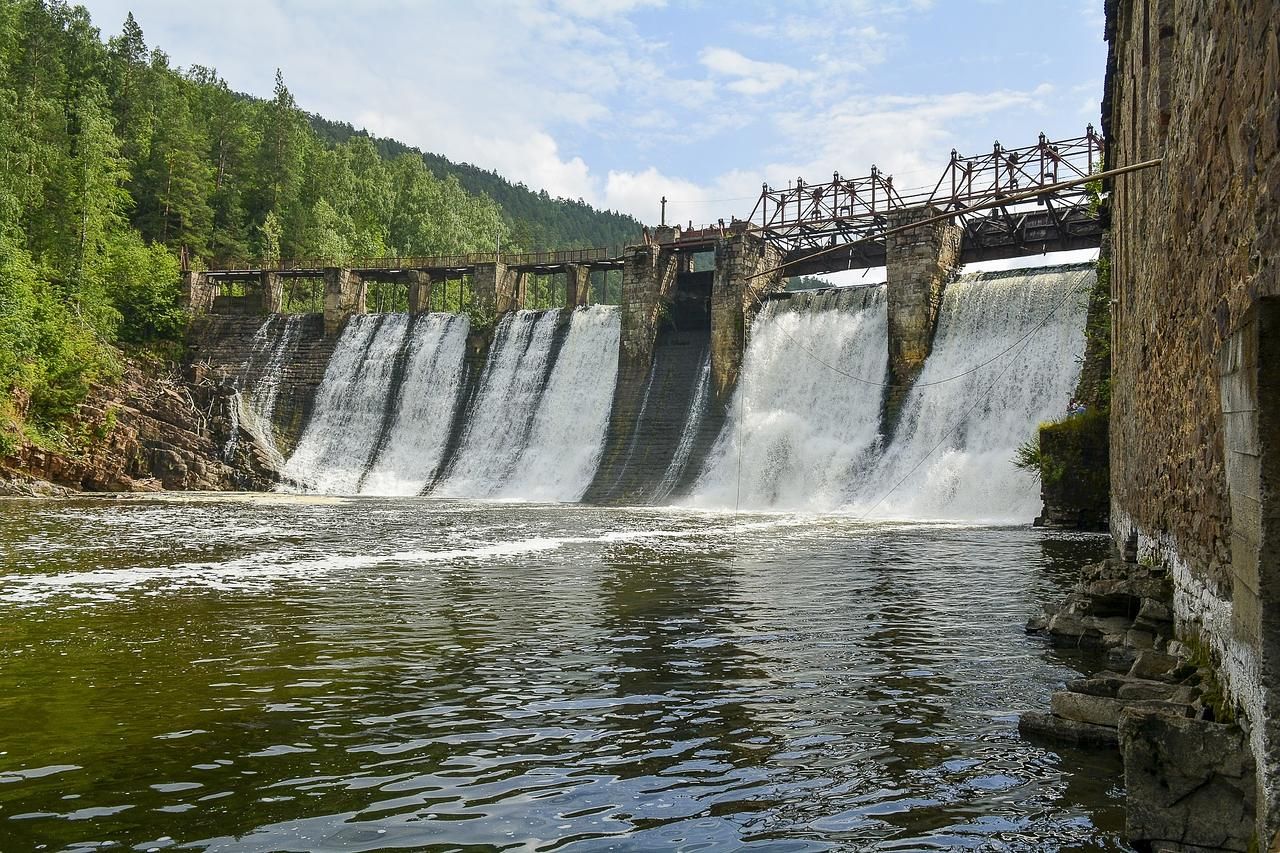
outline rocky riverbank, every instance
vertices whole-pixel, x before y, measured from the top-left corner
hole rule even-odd
[[[64,427],[64,438],[48,448],[24,443],[8,456],[0,456],[0,496],[54,496],[80,492],[143,492],[173,490],[266,490],[279,479],[270,455],[242,425],[235,409],[241,402],[231,385],[212,381],[186,382],[176,376],[128,364],[119,380],[95,386]]]
[[[1254,831],[1255,769],[1247,732],[1217,683],[1211,661],[1198,645],[1176,639],[1172,605],[1173,585],[1163,569],[1113,558],[1087,567],[1067,601],[1028,623],[1028,632],[1044,636],[1056,646],[1096,650],[1105,662],[1104,668],[1088,677],[1074,680],[1052,695],[1050,712],[1025,712],[1018,727],[1024,736],[1059,740],[1083,746],[1120,750],[1124,761],[1127,817],[1125,834],[1138,849],[1175,853],[1202,853],[1206,851],[1249,851]]]

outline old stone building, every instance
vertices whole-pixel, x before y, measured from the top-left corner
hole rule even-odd
[[[1178,633],[1213,658],[1227,694],[1240,712],[1258,767],[1257,841],[1266,851],[1280,831],[1280,456],[1280,218],[1280,5],[1272,0],[1108,0],[1110,56],[1103,113],[1111,169],[1161,158],[1159,166],[1116,177],[1111,188],[1113,259],[1112,533],[1136,562],[1166,566],[1173,580]]]

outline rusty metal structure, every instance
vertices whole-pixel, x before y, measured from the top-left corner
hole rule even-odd
[[[962,263],[1099,246],[1103,229],[1089,187],[1082,182],[1103,166],[1105,142],[1090,124],[1083,136],[1051,141],[1042,132],[1035,144],[1010,149],[995,142],[990,152],[964,157],[955,150],[933,188],[903,191],[890,176],[873,166],[868,176],[850,179],[835,173],[829,182],[814,184],[800,178],[783,190],[764,185],[750,217],[703,228],[660,226],[652,240],[677,253],[707,252],[728,233],[753,232],[783,251],[785,275],[792,276],[880,266],[886,262],[886,232],[912,215],[945,215],[962,227]],[[479,266],[500,263],[519,272],[553,274],[577,265],[594,271],[622,268],[623,247],[517,254],[482,253],[424,257],[239,262],[210,268],[206,274],[211,281],[249,281],[266,272],[285,278],[319,278],[326,267],[343,266],[369,280],[402,281],[410,269],[445,278],[467,274]],[[647,228],[643,240],[652,241]]]
[[[962,228],[962,259],[967,262],[1099,246],[1102,227],[1091,204],[1090,189],[1083,185],[1062,188],[1055,185],[1089,176],[1102,167],[1105,142],[1090,124],[1083,136],[1051,141],[1042,132],[1036,144],[1008,149],[996,142],[990,152],[966,157],[953,150],[950,160],[932,189],[903,193],[891,177],[873,166],[869,176],[851,179],[835,174],[830,182],[814,184],[799,179],[783,190],[765,185],[749,219],[752,230],[783,249],[789,275],[872,267],[885,263],[884,235],[896,218],[912,211],[951,215]],[[1041,187],[1046,191],[1027,201],[1026,194]],[[1022,196],[1006,205],[998,202],[1012,196]]]

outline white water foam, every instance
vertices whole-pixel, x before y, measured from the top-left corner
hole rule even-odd
[[[773,302],[755,324],[729,420],[689,502],[698,506],[847,512],[872,518],[1026,523],[1038,513],[1038,483],[1012,465],[1017,446],[1034,435],[1038,423],[1062,416],[1078,377],[1083,348],[1085,295],[1095,276],[1092,267],[1061,267],[1009,273],[986,273],[962,277],[946,289],[931,356],[904,403],[894,440],[884,448],[879,418],[887,365],[885,311],[881,289],[860,308],[832,307],[839,291],[814,297],[797,309]],[[866,381],[861,383],[826,366]]]
[[[879,441],[881,388],[852,381],[816,361],[813,356],[850,374],[882,383],[887,367],[885,289],[867,288],[854,292],[799,295],[785,301],[771,301],[756,320],[726,425],[688,502],[694,506],[805,510],[830,510],[843,504],[850,483],[870,466]]]
[[[1087,294],[1094,281],[1095,270],[1091,266],[968,275],[946,289],[932,353],[903,406],[896,437],[871,477],[857,489],[851,509],[877,517],[939,519],[1027,523],[1039,513],[1039,483],[1013,465],[1016,447],[1034,436],[1039,423],[1064,416],[1079,374],[1084,347],[1084,325]]]
[[[328,494],[353,494],[376,446],[387,411],[397,359],[404,344],[409,326],[408,315],[355,315],[348,322],[330,360],[316,398],[313,414],[302,438],[283,470],[284,478],[307,491]]]
[[[432,491],[436,496],[476,498],[489,497],[503,486],[526,444],[546,380],[559,310],[540,312],[522,311],[505,315],[497,329],[474,408],[471,412],[457,455],[446,478]]]
[[[574,310],[568,332],[547,385],[540,398],[528,440],[507,481],[492,493],[496,497],[536,501],[574,502],[582,497],[595,473],[603,449],[617,373],[620,319],[617,309],[606,305]]]
[[[417,495],[442,463],[463,379],[465,350],[469,326],[466,316],[450,314],[431,314],[415,320],[410,333],[410,344],[397,405],[378,456],[359,484],[359,494],[393,496]]]

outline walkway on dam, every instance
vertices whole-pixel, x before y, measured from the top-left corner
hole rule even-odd
[[[902,223],[943,214],[961,229],[959,262],[964,263],[1098,247],[1103,232],[1093,189],[1085,182],[1103,166],[1105,147],[1103,139],[1090,124],[1083,136],[1051,141],[1042,133],[1032,145],[1007,149],[996,142],[990,152],[964,158],[955,151],[932,188],[903,192],[890,176],[873,166],[868,176],[850,179],[835,173],[830,181],[816,184],[798,178],[784,189],[764,185],[751,215],[703,228],[671,226],[664,224],[643,234],[643,243],[681,254],[709,252],[731,233],[750,232],[778,250],[786,277],[885,266],[890,232]],[[494,265],[518,275],[581,275],[623,268],[627,249],[604,247],[553,252],[504,254],[496,252],[420,257],[254,261],[216,266],[200,273],[207,282],[257,282],[265,275],[286,278],[321,279],[326,269],[344,268],[368,282],[413,283],[416,273],[437,282],[477,274]]]

